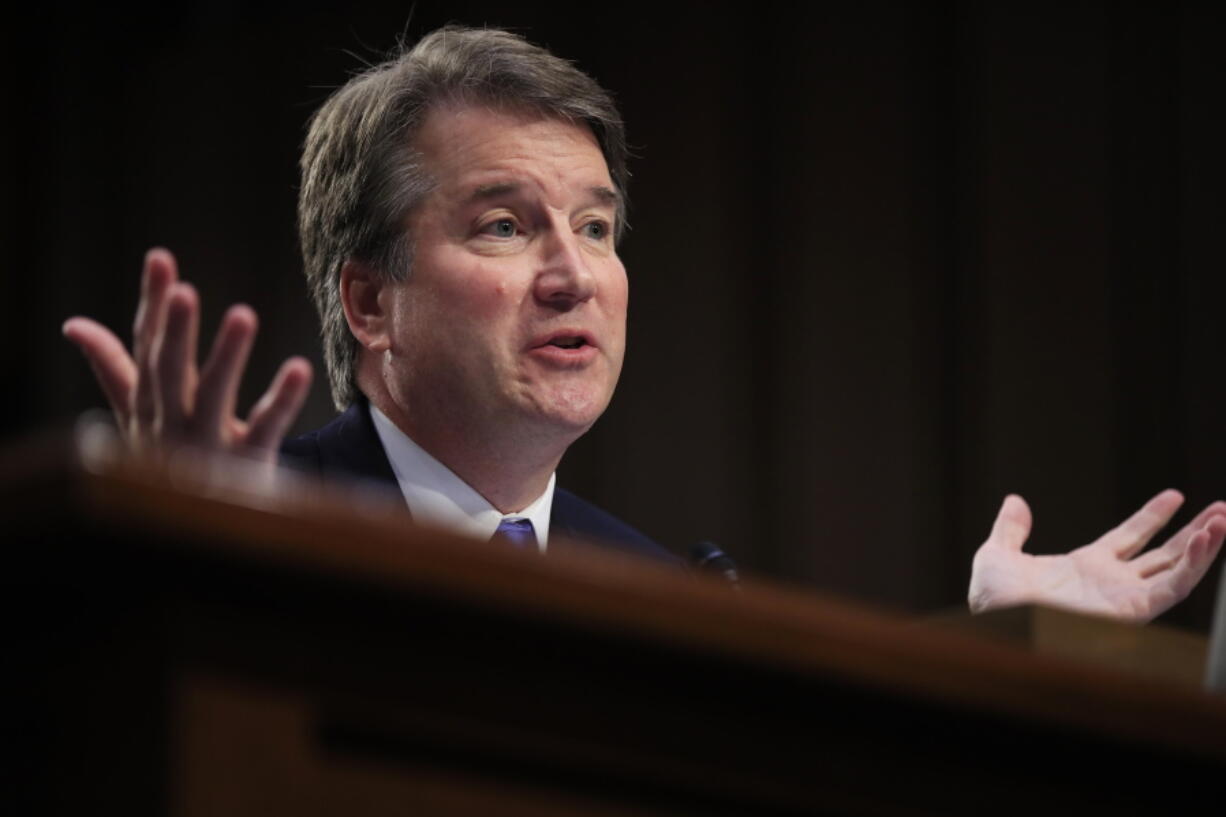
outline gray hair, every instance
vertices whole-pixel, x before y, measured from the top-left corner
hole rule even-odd
[[[310,121],[301,159],[298,226],[308,288],[320,316],[325,361],[335,406],[342,411],[357,398],[356,367],[359,343],[349,330],[340,300],[340,270],[347,260],[363,260],[384,280],[403,281],[410,272],[413,253],[412,236],[407,234],[407,216],[432,189],[434,182],[412,142],[431,110],[441,103],[458,102],[526,110],[588,126],[599,144],[622,205],[617,218],[616,237],[624,230],[627,179],[624,125],[610,95],[574,65],[508,31],[448,26],[430,33],[414,46],[352,78],[323,104]]]

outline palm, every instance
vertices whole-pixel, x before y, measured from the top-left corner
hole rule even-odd
[[[1215,502],[1161,546],[1137,556],[1184,501],[1177,491],[1166,491],[1151,499],[1140,511],[1096,541],[1065,554],[1036,556],[1021,551],[1032,526],[1029,506],[1018,496],[1007,496],[987,541],[980,548],[973,561],[969,601],[973,612],[1034,602],[1138,622],[1149,621],[1185,597],[1208,569],[1226,534],[1226,503]]]

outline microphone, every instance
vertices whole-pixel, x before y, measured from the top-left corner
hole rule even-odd
[[[701,541],[690,547],[689,556],[691,565],[699,570],[720,573],[735,589],[740,590],[739,575],[735,562],[717,545],[708,541]]]

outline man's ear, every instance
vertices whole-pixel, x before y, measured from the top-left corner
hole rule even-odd
[[[343,264],[340,276],[340,298],[347,322],[352,333],[363,347],[374,352],[386,351],[390,346],[390,333],[389,316],[384,308],[380,294],[387,285],[369,264],[358,260],[350,259]]]

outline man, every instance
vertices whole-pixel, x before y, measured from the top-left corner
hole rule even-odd
[[[340,419],[285,446],[288,454],[323,472],[342,471],[399,484],[414,517],[485,539],[495,535],[544,549],[551,531],[562,530],[663,559],[671,556],[637,531],[555,487],[554,470],[568,446],[591,426],[607,406],[621,368],[628,291],[615,243],[625,222],[625,142],[620,118],[607,93],[573,66],[507,32],[445,28],[426,37],[412,50],[353,79],[330,98],[312,120],[303,155],[299,224],[308,282],[322,321],[328,374]],[[132,357],[112,333],[83,317],[69,320],[64,333],[86,353],[129,439],[137,447],[184,439],[221,449],[250,448],[272,460],[310,385],[310,368],[302,359],[287,360],[245,423],[233,414],[237,388],[255,330],[255,315],[243,306],[229,310],[204,368],[194,368],[199,306],[193,289],[180,282],[170,253],[156,249],[147,256]],[[1009,497],[973,566],[972,609],[1038,600],[1145,621],[1184,597],[1207,568],[1226,534],[1226,503],[1214,503],[1159,549],[1135,557],[1183,501],[1168,490],[1094,544],[1060,557],[1031,558],[1020,551],[1030,529],[1029,511],[1019,497]]]

